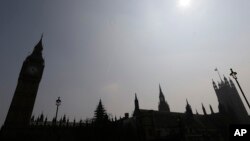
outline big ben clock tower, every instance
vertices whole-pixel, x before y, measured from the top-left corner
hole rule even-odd
[[[15,128],[28,126],[29,124],[32,113],[36,97],[40,81],[41,81],[42,76],[44,68],[44,60],[42,56],[43,45],[42,44],[42,36],[40,40],[34,48],[33,52],[24,60],[19,76],[17,86],[10,106],[4,125],[6,127]]]

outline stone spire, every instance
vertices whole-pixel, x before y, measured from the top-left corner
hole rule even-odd
[[[215,114],[214,113],[213,109],[211,105],[209,105],[211,113],[211,114]]]
[[[218,90],[218,88],[216,84],[212,78],[212,82],[214,89],[214,90]]]
[[[35,46],[33,50],[32,55],[42,55],[43,46],[42,42],[43,36],[43,34],[42,34],[40,39],[36,46]]]
[[[169,106],[166,101],[164,96],[160,85],[159,86],[159,104],[158,109],[159,111],[163,111],[170,112],[170,110]]]
[[[139,102],[137,98],[137,94],[135,92],[135,101],[134,99],[135,106],[135,110],[139,110]]]
[[[186,104],[187,102],[186,107],[186,113],[188,117],[193,117],[193,114],[191,106],[189,104],[187,98],[186,100]]]
[[[202,102],[202,108],[204,115],[207,115],[206,109],[205,108]]]
[[[137,94],[135,92],[135,100],[134,101],[135,107],[134,111],[133,116],[136,116],[139,112],[140,111],[139,108],[139,102],[137,98]]]

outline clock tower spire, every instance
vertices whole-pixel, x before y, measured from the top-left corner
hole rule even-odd
[[[30,120],[35,102],[36,97],[39,86],[39,84],[41,80],[44,68],[44,60],[42,56],[43,45],[42,44],[42,36],[40,40],[34,48],[33,52],[24,60],[19,76],[17,85],[7,116],[5,121],[4,126],[8,128],[15,128],[27,126],[29,125]]]

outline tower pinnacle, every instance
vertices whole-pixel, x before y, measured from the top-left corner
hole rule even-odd
[[[186,109],[186,113],[188,117],[192,117],[193,115],[192,109],[188,102],[187,98],[186,100],[186,104],[187,102]]]
[[[43,46],[42,42],[43,38],[43,34],[42,34],[40,39],[36,46],[34,48],[32,54],[35,55],[42,55]]]
[[[134,103],[135,105],[134,114],[132,115],[136,116],[137,113],[138,115],[139,111],[139,102],[137,98],[137,94],[135,92],[135,98]]]
[[[170,110],[169,106],[165,100],[165,98],[162,91],[160,84],[159,85],[159,104],[158,109],[159,111],[163,111],[170,112]]]
[[[162,90],[160,84],[159,85],[160,94],[162,94]]]
[[[209,105],[211,113],[211,114],[215,114],[214,113],[213,109],[211,105]]]
[[[205,108],[202,102],[202,108],[204,115],[207,115],[206,109]]]
[[[212,78],[212,82],[214,89],[218,89],[217,85],[216,84]]]
[[[218,68],[216,66],[215,71],[217,71],[218,74],[221,81],[222,83],[223,81],[219,72]]]

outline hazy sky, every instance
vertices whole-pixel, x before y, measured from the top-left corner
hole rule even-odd
[[[42,32],[44,35],[43,42],[44,48],[43,55],[45,59],[45,68],[37,96],[33,113],[37,115],[42,112],[51,120],[56,111],[55,100],[61,95],[62,103],[59,110],[59,116],[65,114],[69,116],[70,120],[84,118],[91,118],[100,98],[109,113],[117,117],[122,116],[126,112],[132,113],[134,108],[134,94],[136,91],[141,109],[158,109],[159,93],[158,85],[160,84],[171,111],[184,112],[187,98],[193,110],[197,109],[202,114],[201,103],[202,101],[210,114],[208,105],[211,104],[216,112],[218,111],[218,102],[211,83],[212,79],[219,81],[218,75],[214,70],[217,66],[219,71],[228,78],[231,66],[238,74],[239,80],[248,99],[250,100],[250,81],[249,77],[250,71],[250,0],[191,0],[188,6],[181,6],[178,0],[62,0],[0,0],[0,126],[4,121],[15,90],[19,73],[23,62],[27,55],[32,52],[33,48],[39,40]]]

